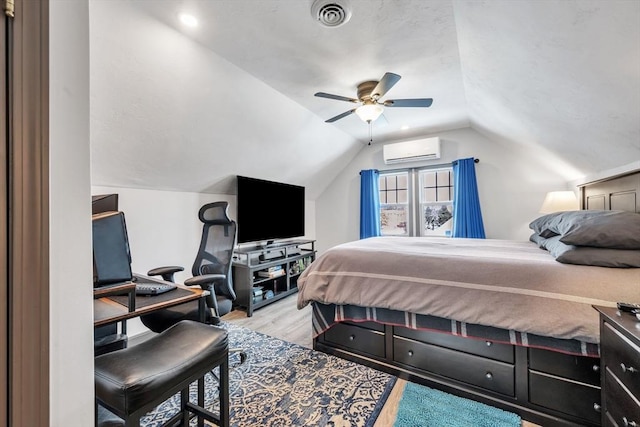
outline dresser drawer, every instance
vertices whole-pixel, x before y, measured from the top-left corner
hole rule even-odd
[[[615,375],[630,391],[634,396],[640,396],[640,348],[605,321],[602,325],[601,334],[601,346],[607,350],[603,352],[603,365],[610,369]]]
[[[393,342],[393,361],[425,371],[437,374],[509,396],[514,396],[514,365],[465,353],[400,337],[394,335]]]
[[[606,367],[605,374],[605,406],[608,418],[614,423],[611,425],[626,426],[640,426],[640,404],[619,381],[616,376]]]
[[[601,391],[599,387],[567,380],[551,375],[529,371],[529,401],[534,404],[551,409],[589,421],[596,424],[600,423],[601,415],[600,411]]]
[[[416,330],[400,327],[394,327],[394,335],[422,342],[465,352],[502,361],[508,363],[514,363],[514,345],[497,343],[488,340],[466,338],[439,332]]]
[[[384,358],[385,352],[384,333],[353,325],[340,323],[333,326],[324,333],[324,340],[333,344],[335,344],[357,352]]]

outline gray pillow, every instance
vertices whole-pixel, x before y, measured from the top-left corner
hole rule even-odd
[[[536,243],[539,247],[543,248],[544,241],[547,239],[541,236],[537,233],[533,233],[530,237],[529,240],[532,242]]]
[[[560,241],[569,245],[586,246],[590,246],[602,248],[625,249],[640,249],[640,214],[636,213],[621,211],[603,211],[607,214],[585,218],[580,221],[560,223],[557,229],[558,233],[562,236]]]
[[[534,232],[545,238],[552,237],[556,235],[563,234],[563,230],[565,230],[573,224],[578,223],[588,218],[597,217],[613,212],[621,212],[619,211],[589,210],[583,210],[581,211],[568,211],[551,213],[540,217],[530,223],[529,226]]]
[[[630,250],[568,245],[560,241],[560,235],[544,240],[544,246],[557,261],[562,263],[595,266],[621,268],[640,268],[640,250]]]

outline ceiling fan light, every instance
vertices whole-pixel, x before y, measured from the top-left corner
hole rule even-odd
[[[366,104],[357,108],[355,112],[362,121],[367,122],[373,122],[381,115],[383,111],[383,107],[377,104]]]
[[[181,13],[179,16],[180,21],[185,25],[189,27],[195,27],[199,24],[198,23],[197,19],[192,15],[185,13]]]

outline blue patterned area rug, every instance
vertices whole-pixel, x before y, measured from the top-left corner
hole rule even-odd
[[[444,392],[413,383],[407,382],[400,401],[394,427],[521,427],[521,419],[518,415],[474,401],[455,396]]]
[[[395,377],[367,367],[262,334],[224,321],[221,326],[229,331],[229,348],[243,348],[247,354],[247,360],[240,366],[231,356],[230,385],[230,413],[231,425],[240,427],[271,426],[373,426],[378,415],[396,381]],[[176,395],[140,420],[143,427],[155,427],[161,425],[179,410],[180,398]],[[218,396],[217,383],[211,375],[205,378],[205,406],[217,413]],[[195,384],[191,386],[191,401],[196,402]]]

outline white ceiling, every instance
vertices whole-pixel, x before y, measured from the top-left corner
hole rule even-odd
[[[368,80],[379,80],[386,71],[403,77],[382,99],[434,98],[431,108],[385,108],[386,124],[375,122],[373,129],[374,142],[384,142],[470,126],[494,140],[539,147],[555,154],[585,174],[617,167],[640,159],[640,0],[601,1],[543,0],[528,1],[374,0],[348,0],[353,13],[350,21],[338,28],[326,28],[312,19],[310,0],[133,0],[133,6],[187,36],[323,120],[353,108],[353,104],[312,96],[319,91],[356,98],[356,84]],[[369,138],[369,127],[354,114],[332,124],[321,124],[332,132],[366,143]],[[200,24],[194,29],[184,28],[176,17],[184,10],[196,16]],[[91,0],[92,24],[101,18],[96,3],[107,0]],[[219,99],[219,109],[232,108],[235,99]],[[263,97],[266,91],[258,91],[255,96]],[[230,82],[218,81],[221,88]],[[92,27],[92,47],[96,36]]]

